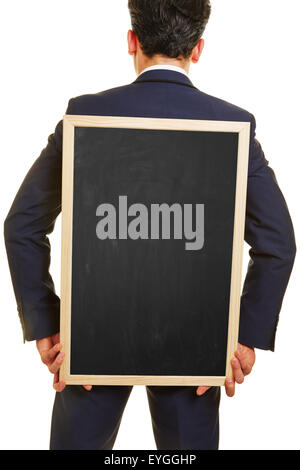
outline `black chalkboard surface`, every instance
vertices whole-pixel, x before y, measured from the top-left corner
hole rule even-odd
[[[67,328],[69,361],[68,380],[73,384],[71,378],[90,377],[90,383],[109,383],[109,377],[128,379],[126,383],[148,383],[168,383],[167,377],[177,377],[180,384],[181,378],[190,377],[190,382],[200,376],[214,379],[227,376],[231,297],[237,186],[240,128],[242,123],[233,131],[186,130],[188,121],[177,121],[177,128],[151,128],[154,120],[140,119],[144,125],[148,121],[148,128],[114,126],[107,117],[106,126],[89,125],[86,121],[73,124],[72,144],[72,190],[71,206],[72,216],[71,229],[69,315],[62,323]],[[238,320],[234,327],[235,342]],[[242,216],[238,225],[244,225]],[[134,377],[145,378],[135,382]],[[132,118],[122,118],[128,123]]]

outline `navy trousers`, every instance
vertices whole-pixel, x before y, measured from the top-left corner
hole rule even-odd
[[[128,386],[96,386],[89,392],[78,386],[67,386],[63,392],[56,394],[52,419],[50,450],[109,450],[113,448],[120,424],[123,412],[132,389]],[[219,417],[220,387],[212,387],[201,397],[197,396],[195,387],[171,387],[149,386],[147,392],[157,450],[217,450],[219,439]],[[133,433],[132,438],[132,449],[134,449],[134,437]]]

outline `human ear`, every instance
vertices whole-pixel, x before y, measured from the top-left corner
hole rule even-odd
[[[194,48],[192,52],[191,59],[191,60],[193,63],[197,63],[198,62],[203,50],[204,46],[204,39],[200,39],[197,44]]]
[[[127,36],[128,50],[129,55],[135,55],[137,51],[137,38],[135,34],[132,30],[128,30]]]

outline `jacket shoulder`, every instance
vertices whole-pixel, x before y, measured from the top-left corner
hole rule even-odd
[[[217,119],[224,120],[233,120],[249,122],[253,123],[256,120],[251,112],[241,107],[226,100],[203,92],[199,90],[200,95],[202,100],[208,102],[211,108],[212,108],[212,112],[216,115]]]
[[[69,100],[68,108],[67,112],[70,114],[87,114],[87,109],[90,114],[96,113],[95,114],[99,113],[99,104],[103,107],[103,111],[105,111],[107,106],[111,107],[114,102],[117,103],[121,96],[124,96],[124,92],[129,91],[131,85],[124,85],[108,89],[95,93],[89,93],[80,95],[73,97]]]

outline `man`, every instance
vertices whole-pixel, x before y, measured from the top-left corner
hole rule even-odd
[[[79,96],[68,101],[67,114],[91,115],[108,115],[211,120],[246,121],[251,122],[251,135],[249,165],[245,239],[250,246],[250,260],[241,299],[241,313],[238,351],[232,361],[233,378],[226,381],[227,396],[234,396],[235,383],[242,383],[246,375],[250,373],[255,361],[254,348],[274,350],[275,334],[282,302],[292,268],[296,250],[292,224],[286,204],[275,177],[255,136],[255,119],[247,111],[204,93],[193,86],[188,76],[190,64],[198,62],[204,45],[202,35],[210,14],[209,0],[128,0],[133,29],[128,32],[128,50],[134,61],[137,78],[133,83],[98,93]],[[112,449],[124,409],[132,387],[67,387],[57,378],[64,356],[59,339],[59,303],[49,271],[50,247],[47,235],[52,232],[56,218],[61,208],[62,120],[54,131],[49,137],[47,145],[28,173],[13,203],[5,222],[5,236],[8,256],[18,309],[26,341],[36,340],[42,360],[54,375],[54,387],[57,391],[53,413],[51,439],[51,449]],[[218,449],[218,423],[220,387],[147,387],[154,432],[158,449]]]

